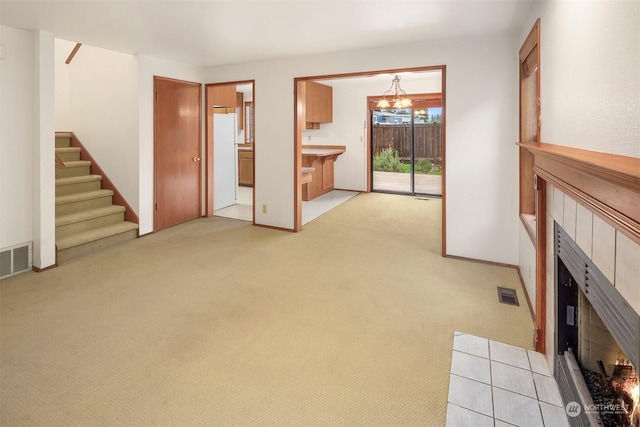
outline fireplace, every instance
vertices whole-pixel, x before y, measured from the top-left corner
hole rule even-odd
[[[561,227],[555,222],[554,229],[556,285],[556,356],[554,372],[571,424],[575,426],[591,425],[640,427],[639,387],[638,370],[640,366],[640,316]]]

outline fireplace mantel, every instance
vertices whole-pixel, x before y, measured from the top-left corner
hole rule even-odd
[[[640,159],[607,153],[603,153],[545,143],[516,143],[521,147],[531,152],[534,156],[534,172],[543,179],[571,196],[590,210],[604,219],[636,242],[640,244]]]

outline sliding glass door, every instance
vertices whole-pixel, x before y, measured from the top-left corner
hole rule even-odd
[[[400,109],[371,109],[371,172],[372,191],[393,193],[442,196],[442,108],[439,100],[431,100],[427,103],[416,100],[412,108]]]

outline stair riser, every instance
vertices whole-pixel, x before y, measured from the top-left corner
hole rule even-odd
[[[93,229],[118,223],[124,221],[124,212],[119,212],[113,214],[89,219],[75,223],[56,227],[56,238],[60,238],[69,236],[78,233]]]
[[[78,152],[64,152],[62,153],[56,153],[60,160],[64,162],[72,161],[76,161],[80,160],[80,153]]]
[[[112,196],[103,197],[69,203],[56,206],[56,216],[65,215],[102,207],[110,206],[112,203]]]
[[[74,184],[65,185],[61,185],[56,187],[56,195],[60,196],[85,192],[99,190],[101,189],[101,181],[97,180],[96,181],[86,182]]]
[[[64,250],[59,250],[57,253],[57,262],[59,263],[64,262],[70,259],[103,249],[112,246],[119,244],[123,242],[135,239],[137,236],[137,230],[133,230],[118,234],[105,238],[69,248]]]
[[[90,166],[81,166],[79,167],[66,167],[56,168],[55,173],[56,179],[60,178],[64,178],[77,176],[90,175]]]
[[[112,207],[113,200],[111,191],[102,191],[102,183],[98,176],[89,176],[91,172],[90,162],[80,160],[81,154],[78,148],[62,148],[70,146],[70,137],[61,133],[56,135],[55,144],[57,157],[67,165],[62,168],[56,168],[55,173],[56,179],[71,178],[66,180],[57,181],[56,190],[57,203],[56,208],[56,218],[61,222],[66,222],[80,218],[86,219],[56,227],[56,237],[57,259],[58,263],[109,247],[138,237],[137,224],[131,223],[124,220],[124,211],[122,207]],[[77,214],[71,217],[61,218],[61,216]],[[92,197],[86,200],[78,200],[86,197]],[[70,200],[77,200],[70,203],[63,203]],[[99,215],[93,217],[88,215]]]
[[[56,136],[55,139],[55,148],[69,147],[70,145],[70,137],[64,137]]]

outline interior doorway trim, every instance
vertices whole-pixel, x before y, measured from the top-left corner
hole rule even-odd
[[[214,160],[214,153],[213,120],[214,108],[212,92],[212,88],[218,86],[252,84],[252,102],[255,107],[255,80],[242,80],[240,81],[235,81],[205,84],[206,127],[205,166],[205,200],[206,210],[205,215],[211,218],[214,214],[214,172],[213,168]],[[255,176],[256,152],[256,146],[254,142],[253,148],[254,159],[253,166],[253,173],[254,181],[253,185],[252,218],[252,224],[255,225],[255,204],[256,182]],[[255,126],[254,128],[254,140],[255,142]]]
[[[302,173],[302,130],[305,129],[306,117],[305,103],[301,101],[305,98],[303,81],[375,76],[382,74],[391,74],[407,72],[416,72],[441,71],[442,122],[442,232],[442,244],[441,255],[446,257],[446,65],[380,70],[351,73],[301,77],[294,78],[294,190],[294,232],[302,231],[302,189],[301,185]],[[370,182],[367,182],[367,191],[370,191]]]

